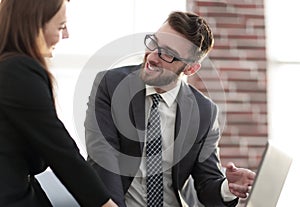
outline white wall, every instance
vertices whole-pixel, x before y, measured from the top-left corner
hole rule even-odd
[[[68,27],[70,31],[70,39],[61,43],[59,53],[72,54],[92,54],[102,46],[122,36],[140,32],[156,31],[167,17],[170,12],[174,10],[185,10],[185,0],[153,0],[149,1],[143,0],[113,0],[109,1],[89,0],[71,0],[68,6]]]
[[[300,100],[299,92],[300,86],[300,57],[299,53],[300,43],[300,29],[297,22],[300,18],[299,7],[300,9],[300,2],[296,0],[275,1],[271,0],[265,0],[266,4],[266,18],[267,40],[267,51],[269,60],[268,69],[268,82],[269,132],[270,138],[279,143],[285,151],[291,155],[294,159],[288,176],[279,201],[277,207],[294,206],[298,206],[298,188],[300,185],[299,177],[300,167],[300,137],[299,132]],[[277,169],[280,170],[280,165]]]

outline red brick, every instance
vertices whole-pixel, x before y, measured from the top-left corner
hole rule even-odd
[[[267,76],[266,67],[267,67],[265,31],[264,0],[193,0],[189,0],[187,5],[190,10],[199,14],[206,18],[212,28],[215,39],[214,49],[207,58],[203,61],[201,70],[196,74],[188,78],[189,82],[218,104],[220,111],[220,120],[222,135],[219,145],[220,151],[221,161],[223,165],[232,160],[237,166],[246,167],[256,170],[262,155],[268,135],[267,84]]]

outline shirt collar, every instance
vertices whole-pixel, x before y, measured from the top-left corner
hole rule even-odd
[[[170,90],[160,94],[162,98],[167,105],[169,107],[173,104],[176,99],[177,95],[178,95],[181,83],[181,81],[179,80],[174,88]],[[157,93],[154,88],[153,86],[146,85],[146,96],[149,96],[153,94]]]

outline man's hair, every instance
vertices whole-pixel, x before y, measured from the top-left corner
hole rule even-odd
[[[180,33],[185,37],[192,43],[196,46],[195,47],[192,52],[193,52],[193,59],[201,61],[207,55],[212,48],[214,43],[213,33],[212,33],[211,29],[205,19],[193,13],[188,12],[184,12],[176,11],[170,14],[167,20],[166,20],[171,27],[176,31]]]

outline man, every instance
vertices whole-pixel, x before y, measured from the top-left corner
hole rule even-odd
[[[144,41],[146,48],[143,65],[127,66],[102,72],[98,74],[94,83],[90,98],[85,125],[88,160],[102,178],[113,195],[113,199],[120,206],[136,207],[141,206],[170,207],[187,206],[183,189],[192,176],[194,183],[194,189],[200,202],[206,206],[233,206],[237,204],[238,197],[245,198],[256,174],[249,170],[235,167],[233,163],[228,164],[225,177],[221,170],[217,147],[220,135],[217,106],[208,98],[181,79],[181,75],[192,75],[200,69],[200,62],[213,47],[213,36],[209,26],[204,19],[192,13],[180,12],[173,12],[155,34],[146,35]]]

